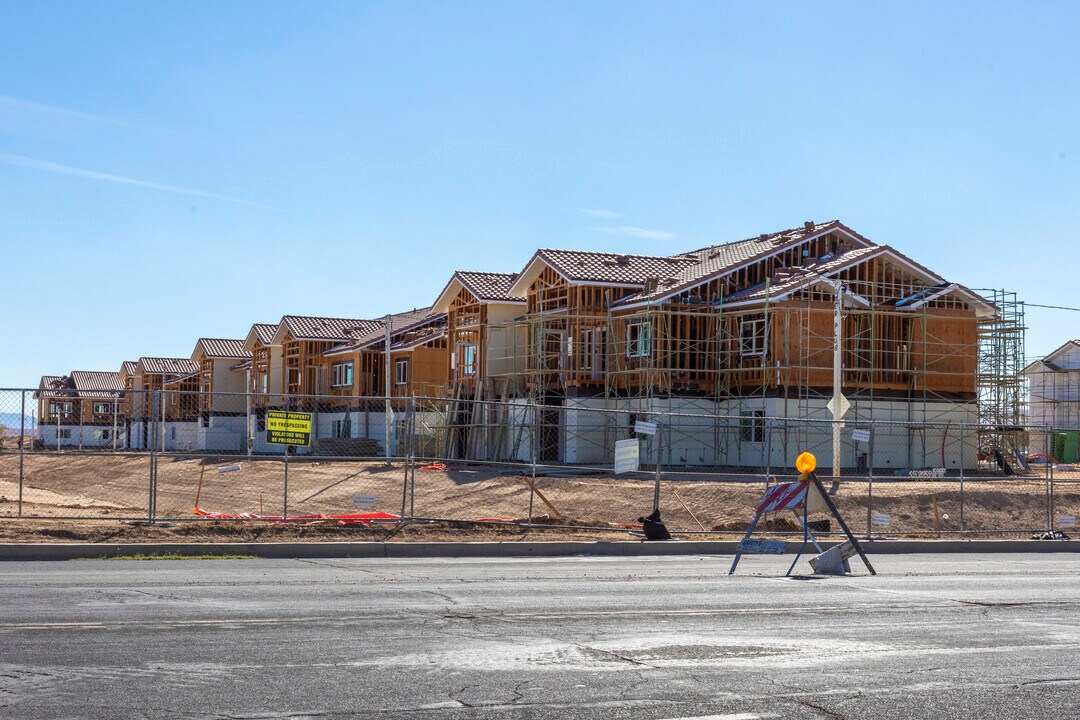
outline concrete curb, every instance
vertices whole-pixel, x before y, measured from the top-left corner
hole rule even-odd
[[[270,559],[367,558],[511,558],[592,556],[596,557],[733,555],[738,545],[736,541],[617,542],[603,541],[576,541],[572,542],[441,542],[407,543],[345,542],[310,543],[146,543],[112,544],[25,543],[0,544],[0,561],[44,561],[105,558],[136,555],[248,555]],[[868,554],[1041,553],[1051,552],[1080,553],[1080,541],[989,540],[899,541],[880,540],[862,543]],[[801,543],[787,542],[786,553],[795,554]],[[836,542],[823,542],[822,548],[832,547]]]

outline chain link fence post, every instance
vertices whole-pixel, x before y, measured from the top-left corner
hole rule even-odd
[[[19,453],[19,475],[18,498],[17,516],[21,518],[23,513],[24,473],[24,448],[25,444],[26,390],[21,390],[20,434],[18,443]]]
[[[407,406],[405,423],[406,441],[405,446],[406,450],[403,469],[402,505],[400,514],[403,519],[406,515],[410,475],[410,471],[414,464],[414,444],[415,432],[414,428],[415,418],[415,396],[411,396]],[[400,448],[401,442],[399,437],[398,444]]]
[[[1044,447],[1046,500],[1046,528],[1047,532],[1053,533],[1054,529],[1053,486],[1053,473],[1052,448],[1050,444],[1051,438],[1051,433],[1044,430]]]
[[[416,458],[417,453],[416,440],[417,414],[416,399],[414,395],[411,401],[411,405],[413,418],[413,436],[412,440],[413,456],[410,468],[409,487],[410,496],[408,517],[411,518],[415,517],[415,482],[417,465]]]
[[[765,484],[768,485],[768,479],[771,473],[771,456],[772,442],[773,424],[771,419],[767,418],[764,421],[766,437],[765,438]]]
[[[1050,530],[1052,531],[1057,526],[1056,509],[1056,497],[1055,470],[1053,460],[1048,457],[1047,462],[1049,467],[1050,477],[1050,516],[1052,524]],[[1051,434],[1048,431],[1043,433],[1048,436],[1048,443],[1051,442],[1049,438]]]
[[[967,434],[965,430],[970,430],[970,426],[961,424],[961,439],[959,471],[959,528],[961,533],[965,533],[965,466],[967,439]]]
[[[283,445],[284,453],[284,459],[283,463],[284,467],[283,488],[283,519],[288,519],[288,501],[289,479],[289,451],[290,447],[287,443]],[[287,397],[285,403],[286,417],[288,417],[288,413],[291,409],[291,398]]]
[[[533,521],[534,503],[536,484],[538,455],[539,431],[539,406],[531,401],[526,409],[531,409],[532,439],[530,443],[531,457],[531,474],[527,524],[531,526]]]
[[[659,513],[661,473],[661,458],[663,433],[663,427],[666,427],[668,418],[663,416],[658,416],[657,426],[653,437],[656,455],[655,460],[655,474],[653,500],[653,513]]]
[[[866,528],[866,537],[868,540],[872,539],[873,525],[873,494],[874,472],[875,439],[878,432],[878,427],[875,421],[871,421],[870,426],[870,437],[868,441],[867,458],[867,469],[868,473],[867,486],[867,505]]]
[[[150,453],[148,499],[148,524],[154,524],[154,508],[156,493],[157,444],[154,439],[157,433],[158,418],[154,409],[157,404],[157,390],[152,390],[150,394],[150,428],[148,433],[150,440],[149,445]]]

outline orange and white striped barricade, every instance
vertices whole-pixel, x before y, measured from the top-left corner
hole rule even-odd
[[[729,575],[734,573],[743,554],[783,554],[786,547],[785,541],[755,539],[751,537],[763,515],[767,513],[791,511],[803,529],[803,542],[786,575],[790,575],[809,541],[821,553],[822,549],[808,526],[807,520],[809,512],[820,512],[825,506],[817,490],[809,480],[800,479],[800,481],[777,484],[767,488],[757,507],[755,516],[738,547]]]
[[[796,467],[801,474],[798,481],[778,484],[768,488],[758,505],[755,516],[738,548],[729,573],[733,575],[742,555],[748,553],[769,553],[782,554],[787,546],[783,541],[753,540],[751,536],[763,514],[771,512],[791,511],[799,521],[803,531],[803,542],[786,575],[790,575],[809,541],[813,544],[820,555],[814,560],[833,561],[833,557],[821,558],[825,554],[810,530],[807,523],[809,513],[828,511],[837,522],[848,539],[844,546],[849,546],[860,556],[871,575],[877,575],[857,540],[849,529],[829,495],[815,474],[816,460],[812,454],[804,452],[797,458]],[[848,567],[846,560],[851,553],[843,546],[839,552],[843,569]],[[835,566],[835,562],[823,564]]]

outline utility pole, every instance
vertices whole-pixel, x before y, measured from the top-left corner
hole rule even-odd
[[[834,333],[833,362],[833,390],[830,404],[833,416],[832,425],[832,474],[835,481],[840,476],[841,458],[841,420],[846,410],[846,400],[842,393],[842,320],[844,287],[842,281],[824,279],[833,288],[834,296],[834,308],[833,329]]]

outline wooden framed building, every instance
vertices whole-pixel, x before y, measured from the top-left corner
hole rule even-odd
[[[686,253],[680,257],[696,260],[677,274],[650,279],[647,289],[612,304],[613,334],[608,382],[614,394],[704,394],[720,399],[731,397],[781,396],[789,398],[831,397],[835,287],[842,287],[843,391],[853,397],[865,396],[972,401],[976,396],[977,328],[981,319],[994,317],[995,307],[960,284],[951,283],[890,247],[876,245],[835,221]]]
[[[213,414],[235,415],[245,411],[246,403],[244,396],[248,388],[246,369],[242,367],[244,361],[251,359],[252,354],[244,349],[245,340],[233,339],[199,338],[190,359],[199,366],[199,414],[205,422]],[[227,394],[215,397],[214,393]]]
[[[527,312],[515,324],[527,333],[525,392],[544,408],[541,426],[550,431],[540,455],[547,460],[580,461],[598,459],[575,450],[575,444],[609,452],[612,436],[627,432],[606,424],[599,440],[594,429],[575,428],[564,409],[623,409],[632,417],[666,410],[720,417],[831,419],[827,404],[832,395],[835,293],[841,292],[841,390],[855,408],[849,419],[931,423],[976,423],[978,328],[996,317],[998,308],[971,290],[945,279],[891,247],[876,244],[835,220],[667,256],[624,255],[543,249],[537,252],[511,286],[509,293],[527,298]],[[769,465],[772,451],[752,420],[750,430],[735,424],[709,438],[688,432],[680,457],[708,458],[709,463]],[[922,432],[917,453],[911,436],[894,442],[908,451],[886,461],[888,467],[916,467],[933,462],[933,448],[943,442]],[[957,447],[947,466],[974,461],[975,449]],[[787,446],[772,462],[786,463]],[[720,436],[734,432],[733,442]]]
[[[514,320],[526,310],[526,298],[512,295],[510,290],[518,274],[466,271],[456,271],[432,306],[434,312],[446,314],[447,323],[449,358],[446,384],[450,397],[473,398],[486,387],[489,396],[505,397],[521,394],[523,374],[527,364],[527,335],[524,326],[514,326]]]
[[[323,373],[323,354],[330,349],[359,337],[364,337],[377,330],[380,325],[379,321],[362,319],[300,316],[284,316],[278,326],[273,343],[281,348],[282,365],[281,394],[286,397],[313,396],[329,389],[332,383]]]
[[[35,396],[38,404],[38,439],[47,449],[86,449],[123,447],[121,439],[124,419],[123,384],[118,373],[102,371],[73,371],[67,376],[42,376]]]
[[[263,407],[280,404],[281,398],[279,394],[282,382],[282,361],[280,345],[274,345],[278,324],[264,323],[255,323],[251,327],[240,349],[249,356],[249,360],[244,360],[234,365],[234,370],[246,372],[248,386],[254,407]]]
[[[389,333],[385,319],[367,335],[325,351],[321,376],[329,379],[328,395],[336,397],[386,398],[386,337],[390,337],[390,397],[441,397],[445,395],[447,374],[450,360],[446,314],[430,312],[417,320],[415,311],[390,317]]]
[[[136,363],[130,375],[130,383],[126,432],[129,449],[148,449],[152,446],[162,450],[179,449],[194,449],[198,412],[199,366],[188,358],[141,357]]]
[[[199,365],[199,382],[198,403],[199,421],[197,447],[201,450],[242,451],[247,449],[249,430],[248,416],[251,406],[248,393],[251,353],[244,349],[245,340],[239,339],[200,338],[192,353],[191,360]]]
[[[120,381],[125,392],[123,399],[123,408],[125,417],[129,417],[133,414],[134,404],[134,393],[126,392],[134,389],[136,368],[137,366],[137,361],[124,361],[118,374]]]

